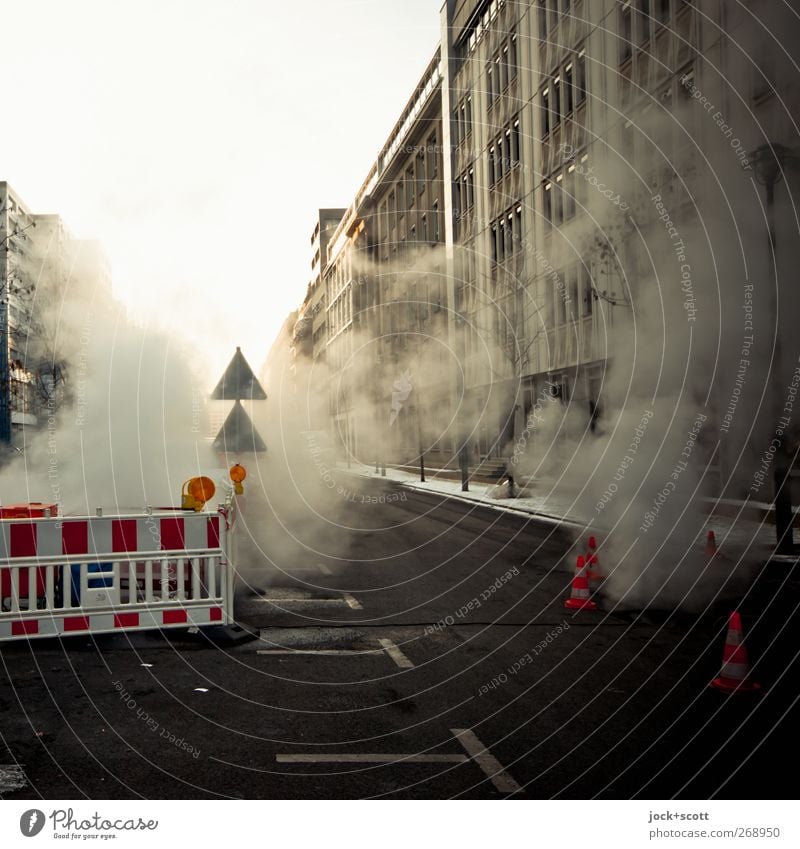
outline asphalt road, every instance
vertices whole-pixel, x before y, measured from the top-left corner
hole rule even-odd
[[[720,607],[700,620],[684,615],[565,611],[573,538],[565,529],[393,488],[389,483],[339,476],[336,489],[311,487],[312,498],[283,485],[266,487],[268,497],[249,496],[240,555],[243,577],[237,591],[237,617],[260,633],[259,639],[225,647],[184,632],[8,644],[0,648],[0,795],[4,798],[451,798],[710,798],[790,797],[794,791],[778,778],[774,763],[793,762],[796,737],[793,708],[798,689],[796,585],[787,585],[762,617],[774,580],[743,609],[764,693],[726,698],[707,686],[720,668],[726,611]]]

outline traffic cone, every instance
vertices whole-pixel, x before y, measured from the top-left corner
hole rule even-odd
[[[587,567],[587,574],[590,590],[594,593],[600,586],[604,577],[601,570],[597,553],[597,545],[595,536],[591,535],[588,539],[588,550],[586,559]]]
[[[749,680],[749,665],[747,651],[743,643],[743,635],[741,617],[737,610],[730,614],[728,631],[724,648],[722,668],[719,676],[713,680],[711,686],[726,693],[758,691],[762,688],[755,682]]]
[[[715,537],[715,534],[713,530],[709,530],[707,534],[707,538],[706,542],[705,551],[706,555],[710,557],[714,556],[718,550]]]
[[[575,574],[573,579],[570,598],[566,599],[564,603],[565,608],[577,610],[598,610],[597,605],[590,597],[590,593],[589,584],[586,571],[586,562],[584,556],[578,555]]]

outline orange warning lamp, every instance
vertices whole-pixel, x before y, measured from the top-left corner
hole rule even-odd
[[[206,502],[214,496],[215,490],[215,486],[212,480],[205,476],[200,476],[191,479],[184,483],[182,491],[182,509],[193,509],[198,512],[202,510]]]
[[[242,483],[246,477],[247,473],[244,467],[237,463],[229,470],[230,477],[235,486],[235,494],[239,495],[243,494],[243,488]]]

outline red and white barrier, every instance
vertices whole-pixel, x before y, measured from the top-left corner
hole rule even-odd
[[[231,500],[216,513],[163,512],[141,515],[0,520],[0,641],[13,639],[233,623],[233,562],[229,549],[236,504]]]

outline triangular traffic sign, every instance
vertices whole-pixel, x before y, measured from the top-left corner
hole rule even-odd
[[[212,445],[215,450],[229,454],[252,453],[262,453],[267,451],[266,446],[238,399]]]
[[[266,400],[267,396],[238,346],[235,354],[218,384],[210,396],[210,400]]]

